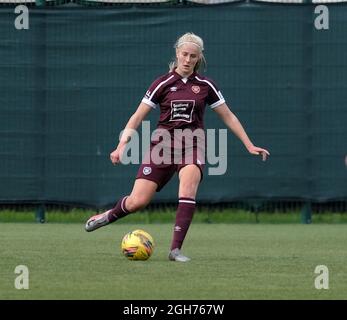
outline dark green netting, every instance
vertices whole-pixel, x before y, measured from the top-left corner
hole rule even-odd
[[[253,3],[211,6],[161,7],[142,6],[98,8],[62,6],[55,8],[31,8],[29,30],[15,30],[13,8],[0,8],[0,202],[31,201],[70,203],[100,206],[112,203],[123,194],[130,193],[138,165],[113,167],[109,160],[109,153],[116,145],[119,132],[136,108],[153,79],[167,71],[167,65],[173,55],[173,43],[178,36],[187,31],[192,31],[204,37],[208,64],[207,75],[216,81],[230,107],[238,116],[255,144],[269,148],[272,155],[269,161],[264,163],[248,154],[239,141],[229,132],[228,139],[228,170],[224,176],[206,176],[199,190],[198,200],[208,202],[231,201],[243,199],[271,199],[327,201],[347,198],[346,138],[347,128],[347,63],[346,46],[347,6],[330,6],[330,30],[315,30],[313,6],[258,5]],[[160,202],[175,202],[177,191],[176,177],[153,200]],[[225,128],[221,122],[211,110],[206,111],[206,128]],[[151,128],[155,128],[158,112],[150,114]]]

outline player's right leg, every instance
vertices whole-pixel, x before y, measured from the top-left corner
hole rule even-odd
[[[186,235],[194,215],[195,207],[195,200],[199,184],[202,177],[202,169],[197,164],[190,164],[188,165],[182,165],[179,171],[179,178],[180,182],[179,187],[179,202],[176,215],[173,237],[169,254],[169,260],[173,261],[186,262],[191,259],[181,254],[181,248]]]
[[[131,194],[120,199],[117,203],[115,207],[102,213],[95,215],[88,219],[85,226],[85,231],[90,232],[124,217],[129,214],[137,211],[142,208],[146,207],[151,200],[157,189],[158,185],[154,182],[150,180],[142,179],[136,179]]]

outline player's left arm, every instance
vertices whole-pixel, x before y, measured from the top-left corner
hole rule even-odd
[[[251,154],[258,155],[262,155],[263,162],[270,154],[268,150],[255,146],[251,141],[244,129],[242,125],[236,116],[229,108],[225,102],[213,109],[219,116],[227,126],[242,142],[246,148]]]

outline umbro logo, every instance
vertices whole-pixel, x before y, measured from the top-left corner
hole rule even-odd
[[[181,227],[179,226],[175,226],[174,229],[174,231],[179,232],[181,231]]]
[[[176,92],[177,91],[177,87],[171,87],[170,90],[172,92]]]
[[[145,95],[145,97],[149,99],[151,95],[151,92],[149,91],[147,91]]]

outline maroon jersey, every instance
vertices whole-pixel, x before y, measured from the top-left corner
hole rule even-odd
[[[153,108],[160,106],[160,116],[158,124],[158,128],[162,128],[171,131],[175,129],[184,129],[188,128],[192,130],[200,128],[204,129],[204,113],[206,105],[214,108],[224,103],[225,101],[221,93],[212,80],[200,75],[195,72],[187,78],[184,78],[174,71],[160,77],[153,82],[146,93],[142,101]]]

